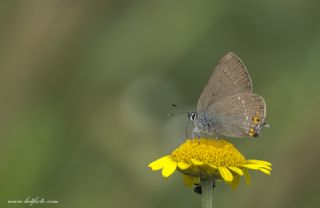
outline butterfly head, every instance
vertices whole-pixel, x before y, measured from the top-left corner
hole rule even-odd
[[[188,112],[188,117],[190,121],[194,121],[196,119],[197,115],[197,113],[195,112]]]

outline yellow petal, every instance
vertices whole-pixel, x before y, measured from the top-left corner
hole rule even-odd
[[[247,160],[247,162],[258,164],[264,164],[262,165],[272,166],[272,164],[270,162],[261,160]]]
[[[182,170],[185,170],[189,168],[191,166],[189,164],[181,162],[178,163],[178,168]]]
[[[234,175],[234,180],[232,182],[232,189],[234,190],[238,187],[240,180],[240,176],[238,175]]]
[[[171,157],[168,155],[165,156],[155,161],[151,162],[148,166],[149,167],[154,171],[156,171],[162,169],[168,162],[169,161],[171,160]]]
[[[271,167],[263,165],[261,165],[260,164],[259,169],[261,168],[265,169],[269,171],[271,171]]]
[[[216,171],[218,169],[216,167],[206,163],[204,163],[201,167],[201,169],[206,171],[209,175],[213,175]]]
[[[262,168],[266,169],[270,171],[273,169],[271,167],[266,165],[260,164],[259,167]]]
[[[258,170],[260,168],[259,165],[255,164],[243,164],[242,167],[243,167],[254,170]]]
[[[191,159],[191,161],[194,165],[199,166],[203,165],[204,163],[203,162],[196,159]]]
[[[270,171],[263,168],[260,168],[259,170],[267,175],[271,175]]]
[[[196,180],[196,177],[192,177],[188,175],[183,174],[183,178],[184,184],[188,187],[192,187],[194,184]]]
[[[177,163],[172,160],[170,159],[172,158],[170,158],[163,168],[162,171],[162,176],[167,178],[168,177],[173,174],[177,167]]]
[[[225,167],[218,167],[218,169],[222,178],[224,179],[224,181],[228,182],[232,182],[233,178],[233,176],[231,172]]]
[[[241,176],[243,175],[243,171],[239,168],[235,167],[228,167],[229,169]]]
[[[212,169],[217,170],[218,169],[217,166],[215,166],[211,164],[206,164]]]
[[[251,179],[249,173],[247,169],[243,169],[243,171],[245,178],[246,184],[249,186],[251,183]]]

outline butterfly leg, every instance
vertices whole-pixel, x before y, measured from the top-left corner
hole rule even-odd
[[[214,130],[214,134],[216,139],[219,139],[219,135],[217,134],[216,130]]]
[[[198,144],[200,144],[200,140],[201,136],[200,132],[201,131],[197,132],[198,140]]]
[[[195,135],[195,129],[193,129],[191,135],[192,143],[194,141]]]
[[[197,134],[197,137],[200,144],[200,139],[201,135],[199,130],[196,126],[194,129],[193,127],[193,130],[191,134],[192,138],[192,142],[193,140],[194,142],[195,134]]]

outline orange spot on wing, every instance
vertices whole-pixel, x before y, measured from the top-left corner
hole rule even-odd
[[[259,116],[254,116],[253,115],[252,120],[254,124],[259,124],[261,120]]]
[[[248,133],[250,137],[254,137],[256,134],[256,132],[254,128],[250,128]]]

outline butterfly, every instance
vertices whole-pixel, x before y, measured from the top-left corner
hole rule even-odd
[[[200,138],[200,133],[203,132],[210,135],[214,135],[218,138],[223,136],[228,137],[257,137],[264,126],[269,126],[265,123],[266,113],[266,106],[264,98],[252,92],[252,81],[248,72],[245,66],[239,57],[233,53],[229,52],[221,58],[220,62],[215,68],[208,82],[200,96],[197,107],[196,112],[189,112],[188,116],[195,126],[192,132],[193,138],[196,133]]]

